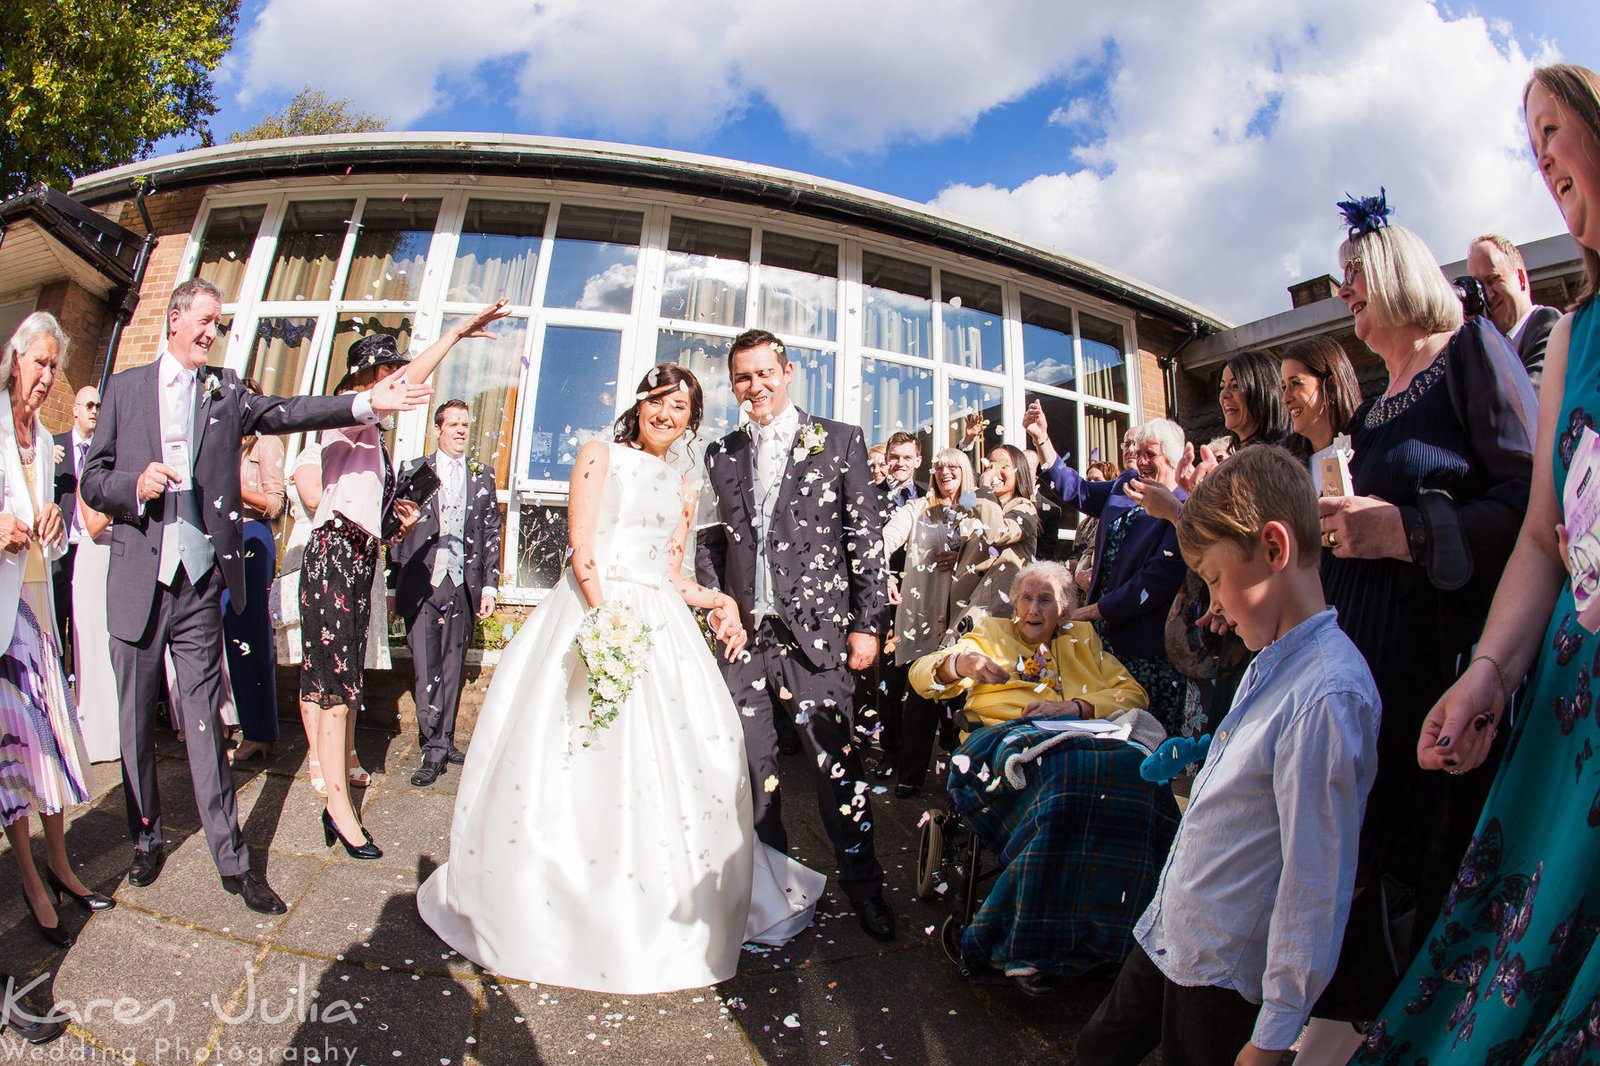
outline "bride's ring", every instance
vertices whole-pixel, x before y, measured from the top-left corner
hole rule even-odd
[[[1337,543],[1335,534],[1331,531],[1326,531],[1323,536],[1323,540],[1326,546],[1331,548],[1336,547]]]

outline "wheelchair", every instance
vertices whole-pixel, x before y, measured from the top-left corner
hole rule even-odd
[[[986,849],[977,834],[970,829],[953,809],[928,808],[920,824],[918,848],[915,869],[915,899],[926,902],[939,894],[939,885],[945,885],[951,908],[938,930],[941,947],[965,980],[973,976],[961,953],[962,937],[967,925],[983,904],[986,888],[1004,868]],[[984,726],[981,719],[961,708],[955,712],[955,720],[963,736]]]

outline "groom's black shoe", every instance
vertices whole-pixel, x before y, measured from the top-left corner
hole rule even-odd
[[[129,883],[138,887],[144,887],[150,885],[159,877],[166,858],[164,845],[158,843],[147,851],[136,851],[128,876]]]
[[[235,876],[225,875],[221,877],[222,887],[231,894],[240,895],[248,908],[259,913],[268,914],[286,914],[287,907],[280,897],[262,880],[249,870],[243,874]]]
[[[458,765],[464,764],[466,755],[452,743],[447,752],[446,759],[448,763]]]
[[[431,785],[446,772],[448,763],[447,759],[435,760],[425,760],[423,765],[411,775],[411,782],[414,786],[423,787]]]
[[[895,924],[893,914],[880,894],[855,906],[859,922],[868,935],[880,941],[891,941],[895,935]]]

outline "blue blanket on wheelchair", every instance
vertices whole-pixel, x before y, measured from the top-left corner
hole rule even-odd
[[[1144,781],[1138,770],[1147,753],[1126,741],[1046,731],[1033,718],[975,730],[954,753],[948,786],[958,813],[1004,867],[977,913],[971,916],[963,935],[964,958],[1003,970],[1027,968],[1061,976],[1077,976],[1104,962],[1119,962],[1132,947],[1131,929],[1153,895],[1180,816],[1169,787]],[[1025,772],[1019,775],[1019,753],[1027,753]]]

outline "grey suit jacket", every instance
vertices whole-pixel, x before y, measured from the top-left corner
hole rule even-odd
[[[862,431],[857,427],[801,413],[795,448],[801,456],[791,459],[780,486],[768,539],[776,612],[799,640],[799,653],[815,670],[838,668],[847,657],[845,637],[850,631],[879,635],[887,608],[879,498],[871,478]],[[756,538],[759,525],[754,492],[754,451],[749,433],[739,428],[711,446],[705,457],[709,490],[715,493],[718,522],[700,531],[696,549],[696,573],[701,584],[728,592],[738,603],[745,628],[754,626],[753,605],[757,565]],[[827,436],[816,455],[802,450],[806,425],[821,425]]]
[[[501,554],[502,525],[493,472],[482,465],[474,472],[469,456],[466,507],[463,536],[465,586],[472,609],[476,612],[483,588],[497,585]],[[392,554],[391,567],[395,573],[396,609],[409,625],[417,616],[432,587],[432,572],[440,534],[439,495],[437,491],[422,511],[417,525]],[[407,462],[398,478],[401,483],[421,465],[434,465],[434,455]]]
[[[111,517],[113,524],[107,598],[108,628],[114,637],[130,642],[140,642],[153,617],[163,526],[169,518],[171,496],[164,495],[141,506],[136,493],[136,481],[150,463],[163,460],[159,411],[159,360],[112,376],[106,388],[101,414],[78,484],[85,503]],[[242,546],[240,465],[242,436],[258,433],[276,434],[354,425],[354,396],[281,398],[248,394],[233,371],[202,367],[196,379],[193,476],[204,524],[234,610],[242,613],[247,597]]]
[[[1562,314],[1557,308],[1540,305],[1533,309],[1517,343],[1519,357],[1537,391],[1540,380],[1549,336]]]

